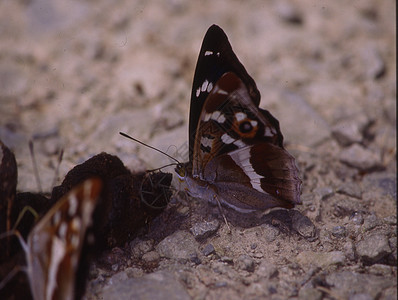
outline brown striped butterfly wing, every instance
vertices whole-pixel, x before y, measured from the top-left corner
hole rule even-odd
[[[191,194],[212,201],[217,198],[223,203],[239,211],[246,212],[274,207],[283,207],[290,208],[300,202],[301,182],[294,158],[283,148],[283,137],[279,127],[279,122],[267,111],[259,108],[260,94],[257,89],[254,81],[248,74],[233,52],[225,34],[219,26],[214,25],[209,28],[204,39],[196,68],[191,100],[190,127],[190,137],[195,136],[192,140],[192,158],[187,168],[189,178],[187,182]]]
[[[78,267],[79,259],[86,231],[91,222],[93,212],[101,191],[102,184],[100,179],[88,179],[73,189],[59,200],[47,213],[32,230],[28,237],[27,246],[28,246],[27,257],[28,266],[27,270],[32,293],[34,299],[74,299],[75,274]]]

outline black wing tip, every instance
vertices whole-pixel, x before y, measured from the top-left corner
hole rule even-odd
[[[228,40],[227,36],[223,29],[219,26],[216,24],[214,24],[210,26],[207,31],[204,39],[206,39],[206,37],[217,36],[218,38],[218,39],[222,37]]]

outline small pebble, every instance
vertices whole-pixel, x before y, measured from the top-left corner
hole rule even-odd
[[[359,199],[363,198],[362,197],[362,191],[359,185],[354,183],[345,183],[337,189],[337,193],[342,194]]]
[[[210,236],[217,231],[220,225],[219,221],[217,219],[213,219],[215,220],[199,222],[194,224],[193,225],[190,229],[190,231],[195,238],[195,239],[199,240],[204,239]]]
[[[364,219],[363,214],[359,211],[354,212],[352,215],[351,215],[349,219],[356,225],[362,225],[364,223]]]
[[[362,293],[357,293],[359,294],[355,294],[349,297],[349,300],[373,300],[374,298],[368,294]]]
[[[333,188],[329,187],[321,187],[323,188],[318,188],[314,189],[314,193],[318,196],[319,196],[321,200],[325,200],[334,195],[334,192]]]
[[[209,245],[206,245],[202,251],[203,255],[207,256],[211,254],[215,253],[215,249],[213,245],[211,244],[207,244]]]
[[[381,158],[379,154],[374,153],[360,145],[355,144],[351,146],[342,150],[339,155],[340,161],[350,166],[363,171],[374,169],[382,168]]]
[[[221,261],[226,263],[231,264],[233,263],[233,259],[230,257],[224,256],[220,258]]]
[[[214,286],[218,288],[223,287],[227,287],[228,286],[227,282],[222,281],[220,282],[216,282]]]
[[[159,254],[155,251],[151,251],[146,253],[142,256],[142,260],[148,263],[155,262],[159,261],[160,259],[160,258]]]
[[[243,270],[250,272],[253,272],[255,268],[255,264],[253,259],[250,257],[246,255],[241,255],[237,260],[236,265],[238,269]]]
[[[332,228],[332,235],[335,237],[340,238],[344,238],[347,234],[346,228],[343,226],[336,226]]]
[[[389,243],[387,236],[378,234],[374,234],[367,236],[356,244],[356,250],[359,257],[364,261],[374,263],[378,261],[392,252]]]
[[[275,8],[277,13],[282,20],[288,23],[296,25],[301,25],[303,22],[303,18],[301,13],[296,6],[289,2],[282,1],[278,1],[276,6]]]
[[[200,265],[202,262],[199,257],[195,254],[196,255],[192,255],[190,258],[190,261],[197,265]]]

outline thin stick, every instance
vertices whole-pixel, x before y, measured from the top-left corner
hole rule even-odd
[[[32,140],[30,140],[29,143],[29,147],[32,160],[34,172],[36,180],[39,190],[40,193],[44,193],[43,192],[40,180],[38,169],[34,153],[34,146]]]
[[[60,153],[59,153],[57,165],[55,172],[53,181],[51,187],[52,188],[54,187],[58,178],[60,165],[62,161],[64,152],[64,149],[61,149]]]

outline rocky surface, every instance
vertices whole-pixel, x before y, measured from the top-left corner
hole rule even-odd
[[[204,33],[215,22],[225,30],[237,55],[255,80],[262,95],[261,105],[279,119],[287,148],[297,159],[303,181],[302,205],[293,211],[275,210],[251,222],[226,211],[231,231],[226,226],[217,208],[177,192],[168,209],[159,217],[169,226],[155,225],[121,249],[115,249],[108,256],[110,267],[97,262],[92,265],[85,298],[90,299],[262,299],[397,299],[396,172],[396,95],[395,3],[391,1],[362,0],[351,4],[341,1],[210,1],[190,2],[178,0],[156,1],[32,1],[0,1],[0,140],[15,152],[18,166],[18,191],[37,191],[28,144],[32,139],[44,191],[51,191],[59,150],[64,149],[58,183],[72,167],[93,155],[105,151],[118,156],[133,171],[155,168],[169,163],[166,157],[119,136],[118,131],[124,131],[182,160],[187,160],[187,124],[191,84],[197,57]]]

